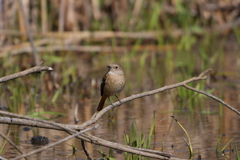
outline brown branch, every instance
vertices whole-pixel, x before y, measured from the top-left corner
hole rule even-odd
[[[107,107],[97,114],[94,115],[90,120],[86,122],[81,125],[69,125],[59,124],[42,120],[30,118],[30,117],[18,115],[17,117],[21,118],[25,118],[24,119],[12,118],[0,117],[0,123],[15,124],[29,125],[34,124],[35,126],[47,128],[50,127],[54,129],[62,130],[70,134],[74,134],[78,132],[76,130],[85,128],[90,125],[94,124],[101,116],[109,110],[115,107],[121,105],[119,104],[125,103],[134,99],[140,98],[145,96],[149,96],[154,94],[178,87],[183,86],[191,90],[193,88],[188,88],[189,86],[185,85],[188,83],[200,80],[203,80],[207,78],[206,74],[207,74],[213,69],[207,69],[196,77],[194,77],[179,83],[163,87],[158,89],[143,93],[131,96],[121,100],[121,103],[120,102],[116,102],[112,105]],[[163,152],[153,150],[138,148],[136,148],[124,145],[115,143],[98,138],[87,133],[82,134],[80,135],[76,136],[82,140],[98,145],[104,146],[106,147],[115,149],[143,156],[162,159],[170,159],[168,158],[175,159],[179,159],[169,156],[171,155]],[[9,115],[16,116],[17,114],[2,112],[4,111],[0,111],[0,114],[6,115],[11,116]],[[222,101],[219,101],[222,103],[226,105],[226,103]],[[206,94],[204,94],[208,96],[210,95]]]
[[[3,160],[8,160],[4,158],[0,156],[0,159]]]
[[[42,63],[41,65],[33,67],[17,73],[14,73],[14,74],[3,77],[0,78],[0,83],[1,83],[14,79],[24,76],[25,76],[32,73],[44,71],[49,71],[54,70],[50,67],[46,66],[42,66]]]
[[[11,140],[7,138],[4,134],[0,133],[0,136],[4,138],[6,140],[15,148],[21,153],[24,154],[20,149],[19,147],[14,144]],[[29,159],[25,157],[26,160],[27,160]],[[0,159],[1,159],[1,158],[0,157]]]
[[[78,111],[79,105],[77,104],[75,105],[74,116],[75,123],[76,125],[79,121],[78,116]]]
[[[95,129],[99,126],[97,125],[94,126],[89,128],[81,131],[80,132],[76,132],[76,133],[61,140],[56,142],[43,147],[35,150],[26,154],[23,154],[19,156],[12,159],[13,160],[21,159],[21,158],[29,156],[42,151],[54,146],[55,146],[68,140],[77,136],[93,129]]]
[[[207,78],[206,74],[208,74],[213,69],[208,69],[204,71],[199,75],[199,76],[191,78],[191,79],[171,85],[162,87],[161,88],[146,92],[134,95],[131,96],[120,100],[122,101],[120,102],[118,101],[107,107],[103,109],[103,110],[96,114],[92,116],[92,118],[88,121],[79,126],[83,127],[81,128],[84,128],[92,124],[96,123],[99,118],[108,111],[116,107],[122,105],[120,104],[125,103],[133,100],[139,98],[152,95],[155,94],[171,89],[176,88],[182,86],[183,86],[188,83],[200,80],[203,80]]]
[[[75,128],[73,129],[79,128],[80,125],[69,125],[56,123],[43,120],[29,117],[7,112],[1,111],[0,110],[0,114],[8,116],[15,116],[21,118],[25,118],[23,119],[4,117],[0,117],[0,123],[9,124],[27,125],[28,126],[39,127],[51,129],[61,130],[66,132],[70,134],[74,134],[78,131],[72,129],[73,126]],[[80,139],[97,145],[101,145],[110,148],[117,149],[122,151],[140,155],[143,156],[155,158],[164,159],[168,159],[169,156],[170,158],[170,154],[158,151],[151,150],[147,149],[136,148],[120,144],[115,143],[98,138],[89,134],[84,134],[77,137],[80,138]]]
[[[82,140],[81,139],[81,144],[84,152],[87,157],[88,160],[93,160],[90,155],[88,151],[84,141]]]
[[[187,85],[184,85],[184,87],[190,90],[192,90],[196,92],[200,93],[213,99],[216,101],[217,101],[227,107],[231,110],[238,114],[239,115],[240,115],[240,111],[239,111],[228,104],[222,100],[216,97],[211,94],[205,92],[201,90],[198,90]]]
[[[87,133],[84,135],[86,135],[90,138],[92,143],[96,143],[97,142],[101,145],[106,147],[113,146],[110,148],[112,148],[126,152],[127,152],[143,156],[154,158],[165,159],[169,159],[171,157],[172,160],[171,154],[162,152],[160,151],[147,149],[141,148],[136,148],[129,146],[124,145],[116,143],[110,142],[106,140],[98,138]],[[177,157],[176,159],[178,159]]]

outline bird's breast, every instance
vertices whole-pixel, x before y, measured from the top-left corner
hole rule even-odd
[[[118,75],[108,74],[106,80],[104,87],[104,95],[111,96],[115,95],[122,91],[123,88],[125,83],[125,79],[124,75]]]

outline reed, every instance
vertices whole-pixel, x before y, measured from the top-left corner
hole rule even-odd
[[[186,130],[177,119],[173,116],[171,116],[177,123],[181,128],[184,132],[187,138],[187,141],[184,137],[184,140],[186,143],[188,147],[189,151],[190,158],[188,159],[192,159],[194,153],[193,150],[190,138],[187,131]]]
[[[153,133],[155,126],[155,113],[153,113],[152,124],[151,122],[151,127],[147,136],[147,141],[144,136],[144,135],[137,127],[135,122],[133,120],[130,130],[130,134],[125,133],[124,136],[124,140],[125,144],[134,147],[141,148],[145,148],[150,149],[151,145],[151,144]],[[125,153],[125,159],[128,160],[137,160],[142,159],[142,157],[138,155],[128,154],[130,153]]]
[[[237,160],[240,160],[240,157],[238,149],[236,142],[237,141],[234,141],[234,145],[235,149],[236,157]]]

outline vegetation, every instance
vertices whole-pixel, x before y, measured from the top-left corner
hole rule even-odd
[[[22,11],[18,1],[0,1],[0,27],[2,35],[0,39],[0,77],[21,71],[36,65],[31,49],[35,48],[39,57],[45,64],[55,69],[50,73],[38,73],[0,84],[0,105],[1,109],[35,118],[54,120],[67,114],[61,109],[71,108],[77,103],[86,103],[86,98],[99,99],[99,81],[105,71],[103,67],[110,62],[119,62],[123,67],[128,80],[124,90],[124,96],[128,96],[185,80],[198,74],[208,68],[213,68],[214,72],[210,76],[210,81],[220,82],[220,86],[212,87],[209,82],[192,83],[190,86],[200,90],[204,90],[208,93],[216,93],[221,99],[224,95],[221,81],[232,74],[223,70],[228,48],[239,48],[240,40],[238,2],[222,1],[174,0],[147,0],[131,1],[123,0],[119,1],[109,0],[76,1],[72,0],[52,1],[43,0],[35,1],[22,0],[24,9]],[[202,116],[218,114],[220,123],[223,115],[222,103],[218,112],[212,111],[205,100],[204,96],[183,87],[178,87],[177,89],[169,92],[174,109],[157,111],[156,115],[165,113],[178,114],[186,112],[193,117],[198,114]],[[151,148],[152,136],[156,123],[154,113],[150,130],[146,138],[134,121],[122,138],[127,145],[139,148]],[[238,148],[235,139],[229,140],[227,144],[220,150],[221,138],[218,139],[216,149],[216,154],[223,151],[235,141],[236,159],[239,159]],[[28,33],[24,18],[28,20],[33,38],[34,48],[30,47]],[[187,134],[188,130],[183,128],[179,121],[179,125],[187,135],[190,155],[193,156],[193,147],[190,140],[191,135]],[[100,153],[103,158],[114,159],[113,149],[109,150],[109,154],[105,154],[104,149],[100,148]],[[142,157],[134,154],[124,153],[125,159],[142,159]],[[154,96],[154,103],[162,103],[162,94]],[[94,112],[94,101],[92,107],[87,116],[84,113],[81,117],[90,117]],[[71,145],[74,156],[80,146]],[[237,88],[236,83],[227,82],[228,86]],[[163,150],[165,143],[165,135],[161,142]],[[5,140],[2,144],[1,153],[6,145]],[[23,16],[23,11],[27,13],[28,17]],[[65,103],[72,106],[66,108]],[[112,125],[118,124],[117,119]],[[240,67],[236,66],[238,72]],[[83,109],[82,113],[87,112]]]

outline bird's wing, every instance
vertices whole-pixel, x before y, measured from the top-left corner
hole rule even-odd
[[[101,93],[101,97],[102,96],[104,91],[104,87],[107,82],[106,81],[107,73],[103,76],[101,84],[101,91],[100,89]]]

